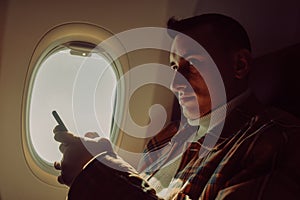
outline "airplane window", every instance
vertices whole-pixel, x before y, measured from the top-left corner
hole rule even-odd
[[[29,119],[28,121],[30,137],[34,153],[43,161],[50,164],[61,159],[61,154],[58,149],[59,144],[54,140],[52,130],[57,124],[50,112],[57,111],[68,129],[72,132],[82,136],[87,132],[96,132],[103,137],[109,137],[111,125],[115,95],[115,89],[117,82],[117,78],[114,70],[107,56],[99,52],[86,51],[79,48],[80,44],[73,45],[75,48],[68,44],[61,48],[61,47],[54,51],[43,60],[33,78],[31,94],[29,104]],[[86,46],[89,45],[82,43]]]
[[[30,170],[39,180],[56,187],[62,187],[57,181],[58,171],[53,168],[53,162],[61,160],[62,155],[59,150],[59,143],[54,140],[53,129],[57,123],[52,115],[52,111],[56,111],[62,119],[69,131],[81,136],[88,132],[97,132],[99,136],[109,138],[113,142],[118,140],[119,127],[113,121],[114,116],[122,116],[124,106],[122,103],[125,93],[123,89],[123,84],[117,84],[124,71],[128,71],[128,60],[126,56],[119,58],[115,58],[115,51],[111,49],[105,49],[100,44],[113,36],[113,33],[106,29],[97,25],[84,22],[74,22],[56,25],[50,29],[41,37],[36,46],[31,57],[24,86],[22,105],[22,135],[23,153]],[[122,44],[114,40],[116,47],[122,48]]]

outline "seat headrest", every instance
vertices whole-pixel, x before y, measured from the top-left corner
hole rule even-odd
[[[300,50],[300,44],[297,44],[265,55],[254,59],[250,76],[250,86],[254,93],[257,97],[262,103],[275,106],[287,111],[299,117],[300,117]]]

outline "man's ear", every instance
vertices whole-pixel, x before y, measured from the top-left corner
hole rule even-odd
[[[240,79],[241,79],[245,78],[248,74],[250,70],[250,63],[252,59],[250,51],[246,49],[242,49],[238,51],[237,51],[234,56],[235,63],[234,68],[235,74],[235,78]]]

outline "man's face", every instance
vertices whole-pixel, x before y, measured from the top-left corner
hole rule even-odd
[[[219,69],[221,68],[220,72],[223,76],[228,74],[228,70],[221,72],[223,67],[230,64],[227,62],[229,59],[219,55],[219,51],[212,51],[214,52],[214,63],[212,60],[207,52],[203,49],[199,49],[199,47],[195,45],[187,38],[181,35],[177,35],[174,39],[172,46],[170,57],[170,66],[176,71],[171,86],[172,91],[178,94],[178,99],[186,118],[191,120],[196,119],[209,113],[212,109],[212,96],[217,100],[214,106],[218,106],[225,102],[217,102],[223,98],[217,96],[218,90],[216,82],[217,82],[216,73],[210,70],[217,64]],[[203,39],[204,43],[210,42],[207,40]],[[209,94],[211,90],[213,94]],[[209,91],[208,84],[210,87]]]

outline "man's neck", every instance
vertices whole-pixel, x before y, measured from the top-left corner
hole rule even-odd
[[[235,108],[243,102],[250,94],[251,93],[250,90],[249,90],[244,91],[244,92],[232,99],[228,102],[226,104],[222,105],[205,115],[197,119],[187,119],[188,123],[192,126],[208,126],[211,118],[213,116],[220,120],[224,120],[226,116],[227,115]],[[225,110],[226,115],[222,116],[220,116]]]
[[[217,126],[221,123],[225,121],[226,116],[230,114],[233,109],[234,109],[245,101],[245,99],[249,97],[250,93],[251,93],[249,89],[233,99],[227,103],[219,107],[208,114],[204,116],[194,120],[188,120],[188,123],[192,126],[200,126],[200,127],[195,138],[197,140],[203,136],[207,132]]]

